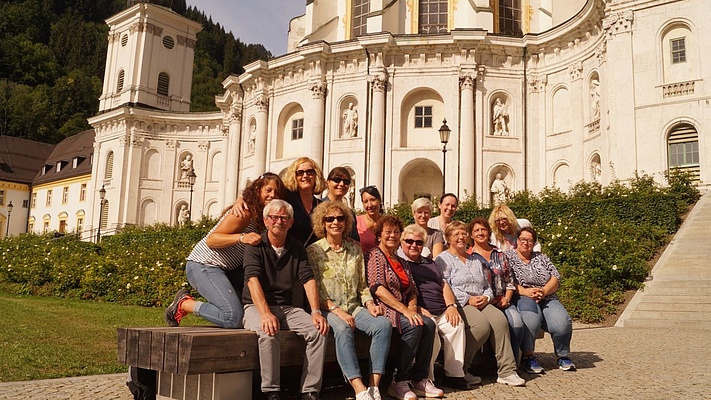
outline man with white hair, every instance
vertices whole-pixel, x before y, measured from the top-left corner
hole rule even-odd
[[[280,400],[280,329],[290,329],[306,340],[306,358],[303,366],[301,384],[302,400],[318,399],[321,386],[327,334],[329,330],[328,322],[321,314],[317,285],[303,244],[287,235],[289,228],[293,225],[293,207],[284,201],[275,199],[266,205],[263,212],[264,223],[267,229],[258,245],[254,246],[246,246],[243,264],[244,269],[245,289],[243,293],[243,302],[245,306],[244,327],[258,334],[261,380],[261,389],[266,395],[267,400]],[[292,300],[292,284],[297,280],[303,285],[312,311],[311,317],[302,309],[294,306]]]

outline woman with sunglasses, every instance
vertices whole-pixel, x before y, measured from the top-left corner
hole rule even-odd
[[[403,259],[396,254],[399,247],[403,225],[401,220],[395,216],[387,215],[379,219],[374,229],[380,243],[366,254],[366,275],[369,287],[375,298],[376,302],[384,307],[384,315],[389,319],[392,326],[400,333],[401,348],[393,375],[393,380],[388,390],[389,395],[397,399],[415,400],[418,394],[425,397],[443,397],[443,391],[435,386],[429,378],[429,369],[433,348],[436,326],[433,320],[418,313],[417,290],[411,271]]]
[[[307,157],[300,157],[291,164],[284,173],[282,178],[286,187],[289,191],[286,200],[294,209],[294,224],[288,233],[294,238],[303,243],[305,247],[315,242],[317,238],[312,229],[310,215],[315,207],[322,201],[314,195],[321,194],[326,188],[326,181],[324,180],[322,171],[318,164],[313,160]]]
[[[485,269],[479,260],[466,252],[468,235],[466,225],[459,221],[453,221],[446,229],[445,234],[449,243],[449,248],[438,256],[435,262],[442,269],[444,278],[450,285],[455,295],[458,304],[461,308],[469,328],[466,330],[467,344],[464,368],[468,369],[476,352],[487,342],[491,342],[497,363],[497,383],[515,386],[523,386],[526,382],[516,374],[516,361],[511,347],[508,323],[503,313],[491,305],[493,294],[488,282]]]
[[[514,303],[523,320],[525,326],[522,345],[522,358],[521,362],[523,369],[533,374],[543,373],[543,369],[538,362],[534,354],[536,336],[540,328],[550,333],[553,341],[558,367],[563,370],[568,371],[575,370],[575,366],[569,357],[572,334],[572,320],[564,306],[559,301],[556,294],[559,287],[561,276],[557,269],[546,255],[534,249],[534,245],[537,241],[537,233],[532,227],[523,227],[518,234],[516,249],[506,251],[505,255],[512,268],[517,284],[518,295],[514,299]]]
[[[262,216],[262,209],[273,199],[283,199],[286,195],[286,188],[277,174],[267,173],[257,179],[243,191],[243,200],[250,209],[238,215],[232,206],[224,211],[218,222],[208,234],[197,243],[187,258],[186,269],[187,280],[208,302],[195,301],[185,288],[179,290],[165,312],[165,320],[171,326],[178,326],[182,318],[188,314],[193,313],[219,326],[227,328],[241,328],[243,324],[243,307],[240,299],[243,286],[243,276],[242,261],[246,244],[257,245],[261,240],[261,233],[265,228]]]
[[[403,258],[413,276],[418,293],[417,302],[421,314],[432,319],[436,324],[439,337],[435,337],[429,372],[429,379],[434,380],[433,364],[442,348],[444,353],[444,371],[445,377],[441,385],[456,389],[469,390],[469,384],[476,384],[481,383],[481,379],[465,373],[463,369],[466,345],[465,326],[458,311],[454,294],[450,286],[444,279],[441,271],[431,258],[422,255],[427,238],[427,232],[419,225],[414,224],[407,226],[403,231],[399,253]]]
[[[357,216],[357,228],[360,238],[360,243],[364,253],[367,254],[370,250],[378,245],[375,232],[376,226],[382,215],[382,197],[377,187],[371,185],[362,188],[359,190],[365,214]]]
[[[318,284],[322,311],[334,333],[337,360],[345,377],[354,389],[357,400],[367,400],[380,399],[379,384],[385,369],[385,363],[389,351],[391,331],[390,321],[384,317],[382,308],[375,304],[366,282],[363,256],[360,246],[346,234],[346,226],[351,226],[353,219],[351,210],[341,201],[324,202],[317,206],[311,215],[312,224],[315,233],[320,239],[307,248],[308,257]],[[371,373],[366,385],[360,371],[354,337],[355,333],[369,335],[371,339],[369,360]]]
[[[323,198],[322,201],[326,201],[343,202],[345,197],[349,192],[353,182],[349,169],[342,167],[334,167],[329,173],[326,181],[328,190],[327,197]],[[349,236],[359,243],[360,239],[357,228],[355,211],[351,210],[352,217],[352,224]]]
[[[521,228],[526,227],[533,227],[528,219],[518,219],[510,208],[504,204],[499,204],[494,207],[489,217],[489,223],[492,229],[491,236],[491,241],[495,246],[504,251],[517,248],[517,237]],[[535,251],[541,251],[540,243],[536,242],[534,248]]]

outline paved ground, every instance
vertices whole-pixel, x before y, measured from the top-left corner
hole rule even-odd
[[[600,328],[575,325],[572,344],[572,357],[579,370],[575,372],[566,372],[555,369],[555,361],[549,336],[537,341],[537,351],[542,365],[549,370],[546,374],[538,376],[521,374],[527,381],[526,387],[514,388],[494,383],[492,377],[485,377],[484,385],[469,391],[452,392],[448,390],[446,394],[447,399],[593,399],[711,399],[711,364],[709,360],[711,356],[711,331],[690,329],[676,332],[670,337],[669,332],[657,329],[644,329],[609,327]],[[0,399],[47,400],[101,400],[105,399],[128,400],[132,398],[125,385],[125,374],[120,374],[25,382],[0,383]],[[347,387],[324,389],[322,396],[324,400],[342,399],[354,396]]]

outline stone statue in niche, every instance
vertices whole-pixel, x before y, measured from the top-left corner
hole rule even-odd
[[[592,179],[598,182],[600,178],[602,173],[601,165],[598,161],[593,161],[590,166]]]
[[[492,184],[490,190],[492,194],[492,198],[494,205],[504,204],[506,202],[509,190],[507,184],[502,178],[501,173],[497,173],[495,179]]]
[[[358,120],[358,113],[356,108],[354,108],[354,104],[351,102],[346,110],[345,109],[342,116],[343,122],[343,129],[341,137],[346,138],[352,138],[357,136]]]
[[[493,135],[504,136],[509,136],[509,115],[508,106],[502,102],[501,98],[496,98],[493,108],[492,120],[493,128]]]
[[[349,188],[348,197],[348,203],[351,208],[355,208],[355,197],[356,199],[355,191],[356,183],[355,185],[355,180],[354,178]]]
[[[591,115],[593,120],[600,118],[600,83],[598,79],[592,79],[590,83],[591,108]]]
[[[187,205],[183,204],[178,214],[178,218],[177,219],[178,223],[180,226],[184,226],[190,218],[190,214]]]
[[[256,125],[252,125],[250,135],[248,141],[248,155],[254,155],[255,153],[256,139]]]
[[[187,154],[181,163],[181,179],[187,179],[189,174],[193,171],[193,163],[192,154]]]

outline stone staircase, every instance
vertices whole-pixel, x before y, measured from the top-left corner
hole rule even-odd
[[[650,278],[645,284],[644,288],[636,294],[616,323],[617,327],[636,327],[655,328],[684,327],[711,330],[711,193],[705,193],[695,206],[653,269]]]

